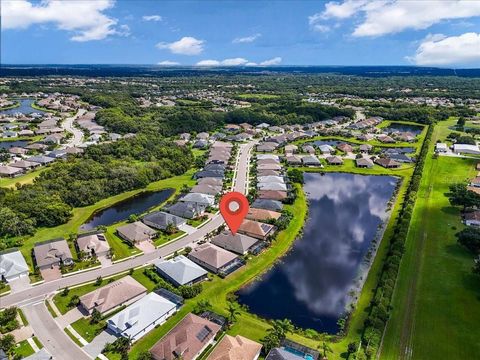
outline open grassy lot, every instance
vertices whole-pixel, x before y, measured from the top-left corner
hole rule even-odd
[[[240,99],[246,100],[251,99],[260,99],[258,100],[267,99],[274,99],[279,98],[280,95],[272,94],[265,94],[249,93],[246,93],[237,95]]]
[[[22,239],[23,243],[21,250],[28,264],[33,270],[33,264],[31,254],[34,244],[38,242],[62,237],[66,237],[70,234],[77,233],[80,226],[95,212],[113,205],[114,204],[133,196],[143,191],[158,191],[167,188],[173,188],[178,192],[184,184],[191,186],[194,182],[193,178],[194,168],[182,175],[162,180],[149,184],[146,188],[129,191],[100,201],[92,205],[81,208],[75,208],[71,219],[65,224],[51,228],[42,228],[37,231],[34,236]],[[115,243],[110,245],[115,247]],[[115,248],[119,249],[120,245]]]
[[[15,188],[16,183],[17,184],[22,184],[20,185],[28,184],[32,183],[36,177],[38,177],[41,173],[41,172],[45,171],[45,168],[41,168],[27,173],[27,174],[14,178],[0,178],[0,187],[13,188]]]
[[[380,359],[437,359],[441,358],[468,359],[478,358],[480,351],[480,280],[470,272],[473,264],[472,255],[457,244],[455,235],[462,227],[459,209],[451,206],[445,194],[450,184],[464,181],[476,175],[475,165],[478,161],[470,159],[428,156],[426,161],[422,179],[408,234],[405,253],[403,257],[393,301],[393,312],[386,329]],[[430,155],[437,140],[443,140],[449,132],[448,127],[454,125],[454,119],[436,125],[431,144]]]
[[[95,324],[90,323],[90,318],[82,318],[71,324],[71,325],[74,330],[87,341],[90,342],[99,334],[104,330],[105,326],[105,321],[100,321],[99,323]]]
[[[159,236],[154,240],[154,244],[157,248],[158,247],[167,243],[185,234],[185,232],[180,230],[177,230],[176,232],[172,234],[168,234],[161,232]]]
[[[29,356],[35,353],[34,352],[34,351],[30,344],[29,344],[27,340],[23,340],[17,344],[14,350],[14,353],[19,356],[21,356],[21,358]]]

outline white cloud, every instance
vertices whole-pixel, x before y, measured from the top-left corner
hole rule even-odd
[[[326,4],[323,12],[312,15],[308,18],[310,26],[315,30],[315,26],[322,25],[324,21],[334,19],[341,20],[361,15],[365,18],[356,26],[352,36],[361,37],[372,37],[401,32],[408,29],[413,29],[417,30],[429,28],[431,26],[442,21],[448,20],[469,18],[476,16],[480,16],[480,1],[458,0],[403,1],[397,0],[347,0],[343,2],[330,2]]]
[[[312,25],[312,29],[315,31],[323,33],[329,32],[331,29],[328,25],[316,24],[314,25]]]
[[[203,46],[205,42],[204,40],[199,40],[193,37],[184,37],[179,40],[174,42],[169,43],[161,42],[156,45],[157,48],[162,49],[166,49],[170,50],[173,54],[194,55],[198,55],[202,53],[204,49]]]
[[[32,25],[39,25],[54,24],[58,29],[71,32],[73,33],[71,40],[81,42],[104,39],[112,35],[126,36],[130,33],[129,28],[125,25],[117,27],[118,20],[112,17],[107,16],[104,12],[114,6],[115,2],[112,0],[106,0],[86,1],[82,0],[74,1],[60,1],[46,0],[36,4],[26,0],[2,0],[2,30],[13,29],[25,29]]]
[[[426,38],[419,46],[416,51],[415,55],[406,59],[417,65],[434,65],[470,64],[475,62],[480,65],[480,33],[469,32],[458,36],[447,37],[440,34],[432,35]]]
[[[211,60],[211,59],[209,60],[203,60],[196,63],[197,66],[219,66],[220,64],[220,62],[216,60]]]
[[[231,42],[234,43],[249,43],[253,42],[261,36],[261,34],[259,33],[257,33],[250,36],[236,38]]]
[[[258,66],[258,64],[254,62],[248,62],[244,65],[247,66]]]
[[[145,21],[154,21],[159,22],[157,21],[162,21],[162,17],[159,15],[146,15],[141,18]]]
[[[230,59],[226,59],[221,62],[221,65],[230,66],[237,66],[244,65],[248,63],[248,60],[247,60],[243,58],[232,58]]]
[[[282,59],[281,57],[277,57],[261,62],[260,61],[260,65],[265,66],[277,65],[281,63]]]
[[[180,63],[178,62],[166,60],[164,61],[158,62],[157,65],[164,66],[173,66],[180,65]]]

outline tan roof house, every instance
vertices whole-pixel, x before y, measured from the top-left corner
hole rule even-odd
[[[177,359],[190,360],[197,358],[213,341],[215,336],[220,330],[221,326],[191,313],[185,316],[178,324],[153,346],[150,350],[154,360],[173,360]]]
[[[104,235],[105,234],[90,234],[86,235],[81,235],[76,239],[78,250],[86,253],[87,255],[104,256],[108,255],[110,247]]]
[[[36,263],[39,269],[45,269],[60,265],[61,264],[65,265],[69,265],[73,264],[72,255],[68,243],[63,239],[55,239],[35,244],[34,249],[34,254]]]
[[[121,226],[117,228],[117,232],[120,237],[129,242],[133,244],[144,241],[150,240],[156,235],[156,231],[148,226],[139,221],[137,221],[132,223]]]
[[[234,235],[228,230],[222,232],[214,237],[211,242],[216,245],[226,250],[242,255],[247,254],[251,248],[259,242],[259,240],[242,234],[238,233]]]
[[[288,196],[288,194],[286,191],[274,190],[261,190],[259,191],[258,192],[258,198],[265,199],[277,200],[281,201],[285,200]]]
[[[242,223],[238,231],[249,236],[253,237],[258,239],[265,240],[271,235],[275,232],[275,226],[268,224],[255,221],[251,220],[245,219]]]
[[[242,336],[238,335],[234,337],[229,335],[225,335],[215,348],[212,353],[208,356],[207,360],[255,360],[259,357],[262,347],[262,345],[256,342]]]
[[[88,313],[92,313],[93,309],[97,309],[101,314],[106,313],[134,299],[137,300],[147,293],[147,289],[142,285],[131,277],[127,276],[95,290],[80,297],[80,304]]]
[[[212,272],[217,273],[225,271],[229,268],[234,265],[238,262],[238,255],[235,254],[210,243],[205,243],[195,248],[189,253],[188,258],[196,263],[201,266]]]
[[[282,214],[278,212],[265,209],[254,208],[250,208],[248,214],[247,212],[246,218],[252,220],[264,221],[270,219],[278,219],[281,215]]]

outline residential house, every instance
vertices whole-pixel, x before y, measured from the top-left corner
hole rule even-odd
[[[388,158],[377,158],[375,161],[375,163],[385,168],[397,168],[401,166],[402,165],[398,162],[392,159]]]
[[[395,143],[395,140],[391,137],[385,134],[381,134],[377,136],[377,138],[380,142],[385,143]]]
[[[367,154],[371,152],[373,148],[373,146],[369,144],[361,144],[359,147],[360,152],[363,153]]]
[[[135,301],[143,297],[147,293],[147,289],[145,287],[130,276],[125,276],[113,282],[92,291],[80,297],[80,304],[90,315],[94,309],[98,310],[101,314],[105,314],[121,306]]]
[[[286,159],[287,164],[292,165],[300,165],[302,162],[302,158],[297,155],[288,155],[287,154]]]
[[[154,266],[159,274],[175,286],[180,286],[191,285],[204,280],[208,278],[208,272],[204,269],[183,255],[181,255],[167,260],[163,259],[159,259],[154,262]]]
[[[246,219],[261,221],[271,220],[272,219],[276,220],[281,217],[282,214],[279,212],[263,209],[261,209],[250,207],[248,212],[246,216]]]
[[[256,360],[259,358],[262,347],[262,345],[240,335],[233,336],[225,335],[210,354],[206,360]]]
[[[211,321],[190,313],[189,313],[149,350],[154,360],[176,360],[180,358],[184,360],[195,360],[209,345],[213,344],[215,336],[221,330],[221,326]]]
[[[0,177],[6,177],[13,178],[22,175],[24,172],[24,170],[20,168],[13,167],[6,165],[8,166],[0,166]]]
[[[143,241],[147,241],[152,239],[156,236],[157,232],[151,228],[139,221],[131,223],[121,226],[117,228],[117,234],[123,239],[127,241],[132,244],[138,243]]]
[[[260,199],[256,199],[251,206],[251,207],[258,208],[275,211],[280,211],[283,209],[283,205],[280,201],[274,200]]]
[[[345,153],[352,153],[353,151],[353,147],[350,145],[346,143],[341,143],[336,146],[338,150],[339,150]]]
[[[356,166],[360,168],[371,168],[375,165],[374,164],[370,159],[366,158],[359,158],[357,159],[356,160]]]
[[[278,155],[272,154],[257,154],[256,156],[257,160],[265,160],[269,159],[274,160],[277,162],[280,162],[280,159]]]
[[[197,185],[206,185],[220,187],[220,189],[223,185],[223,180],[219,178],[211,177],[205,177],[198,179],[197,183],[199,184]]]
[[[257,180],[259,183],[280,183],[284,184],[285,182],[285,181],[284,177],[280,176],[259,176],[258,175]]]
[[[26,262],[21,252],[15,248],[13,248],[0,252],[0,279],[8,282],[25,277],[29,276],[29,267]]]
[[[260,240],[268,240],[269,236],[273,235],[276,229],[274,225],[259,222],[253,220],[245,219],[242,223],[238,230],[238,232]]]
[[[214,237],[211,241],[211,243],[224,249],[238,254],[243,255],[247,254],[251,248],[252,248],[258,243],[258,239],[253,238],[249,236],[238,233],[234,235],[228,230],[222,232]]]
[[[261,165],[257,165],[257,170],[275,170],[277,171],[282,170],[282,166],[279,164],[259,164]]]
[[[319,149],[321,153],[325,155],[326,154],[330,154],[334,152],[335,152],[335,150],[332,146],[327,144],[322,144],[324,145],[319,145]]]
[[[28,161],[24,160],[20,160],[10,164],[9,166],[22,169],[24,170],[28,170],[33,169],[41,165],[38,163]]]
[[[53,268],[61,265],[62,264],[68,266],[73,264],[73,259],[68,243],[63,239],[55,239],[47,241],[36,243],[33,249],[36,263],[37,267],[41,270],[44,269]]]
[[[302,157],[302,161],[303,165],[308,166],[314,167],[318,167],[322,166],[322,165],[319,159],[314,155],[307,155]]]
[[[214,273],[220,273],[227,272],[233,267],[238,268],[239,260],[237,255],[212,244],[208,243],[205,243],[195,248],[188,254],[188,258],[190,259],[199,265]]]
[[[311,154],[315,154],[315,148],[311,145],[305,145],[302,147],[302,151],[305,153]]]
[[[180,305],[160,295],[155,292],[151,292],[126,308],[113,316],[107,320],[107,328],[119,336],[123,336],[130,339],[134,342],[145,335],[155,327],[161,325],[179,309]]]
[[[206,207],[211,206],[215,204],[215,197],[211,195],[199,193],[195,193],[191,192],[182,197],[179,201],[182,202],[191,203],[197,205],[201,205]]]
[[[278,170],[267,170],[263,169],[259,170],[257,168],[257,176],[280,176],[281,174],[282,173]]]
[[[203,215],[207,206],[196,203],[177,202],[166,209],[169,213],[180,217],[188,219],[193,219]]]
[[[288,198],[288,194],[286,191],[272,190],[261,190],[257,192],[257,197],[260,199],[266,199],[282,201]]]
[[[343,163],[343,159],[337,156],[329,156],[331,157],[327,157],[326,160],[329,165],[342,165]]]
[[[153,212],[147,215],[142,218],[142,222],[152,228],[160,230],[165,230],[170,224],[177,228],[187,223],[184,218],[168,213],[161,211],[156,211],[158,212]]]
[[[448,147],[446,143],[436,143],[436,146],[435,151],[438,153],[446,153],[448,151]]]
[[[92,233],[94,234],[87,234],[79,235],[76,241],[78,250],[83,252],[89,256],[98,256],[96,257],[105,256],[109,256],[110,252],[110,246],[105,237],[104,233],[96,233],[98,234]]]
[[[298,151],[298,146],[291,144],[287,145],[284,148],[285,153],[288,154],[294,153]]]
[[[214,196],[221,193],[222,191],[222,185],[218,186],[203,184],[198,184],[191,189],[192,192],[196,193],[200,193]]]
[[[278,144],[273,142],[264,142],[258,145],[257,144],[256,150],[259,152],[271,152],[275,150],[278,146]]]
[[[37,163],[42,165],[46,165],[55,161],[55,159],[51,157],[42,155],[37,155],[39,156],[33,156],[28,158],[27,161]]]
[[[267,182],[260,182],[262,183],[257,183],[257,187],[259,190],[263,190],[282,191],[287,191],[287,186],[285,183]]]

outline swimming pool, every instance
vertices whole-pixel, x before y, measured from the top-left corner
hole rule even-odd
[[[303,358],[307,360],[315,360],[315,359],[312,355],[304,353],[293,348],[287,346],[283,346],[284,350],[288,352]]]

